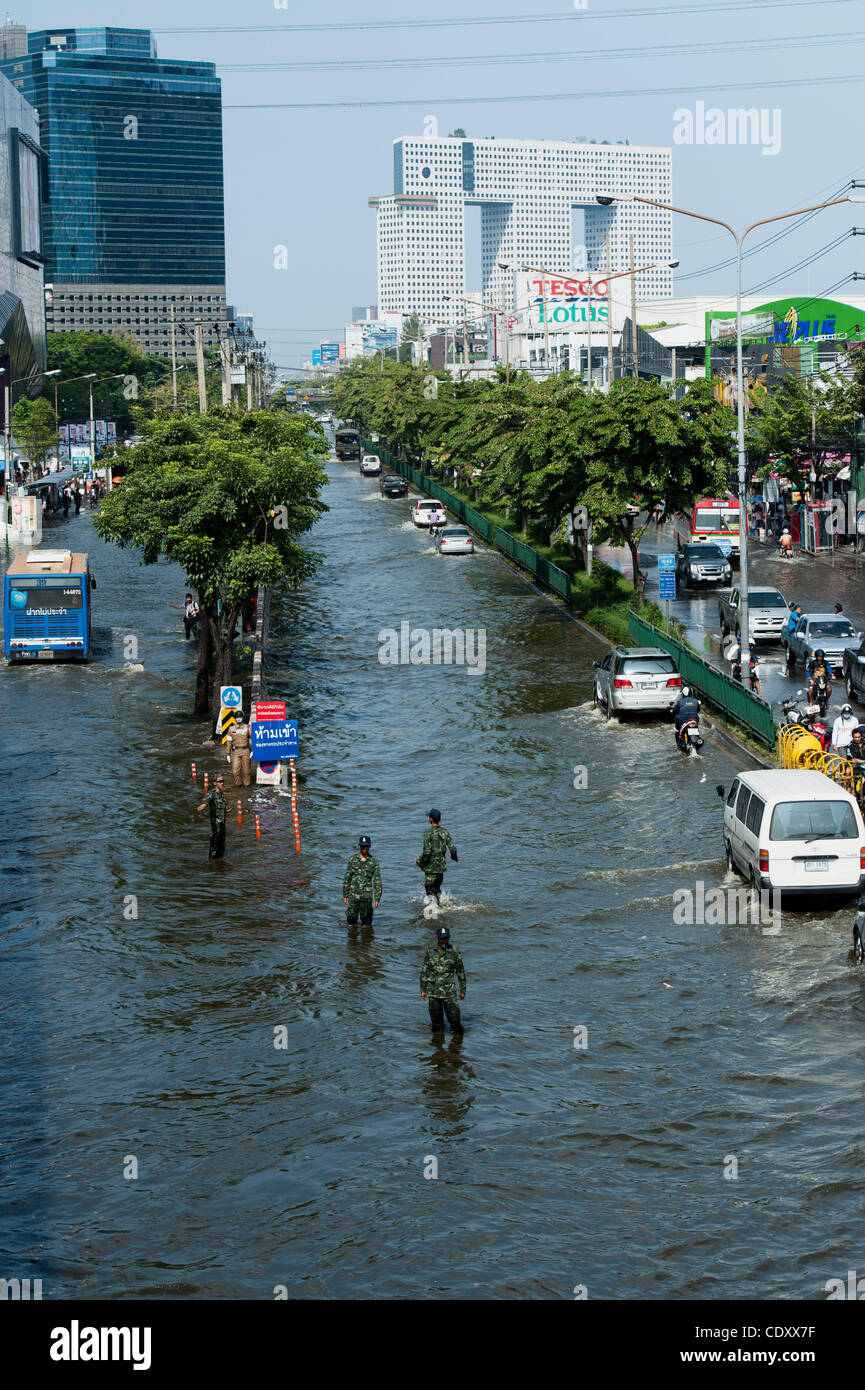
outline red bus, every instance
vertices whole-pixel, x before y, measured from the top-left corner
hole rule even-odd
[[[724,552],[729,553],[733,562],[738,562],[740,546],[740,515],[739,500],[729,493],[725,498],[704,498],[696,501],[692,509],[690,534],[681,536],[690,543],[707,542],[719,545]],[[680,529],[687,532],[687,524]]]

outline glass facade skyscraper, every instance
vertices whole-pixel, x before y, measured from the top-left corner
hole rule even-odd
[[[129,332],[151,351],[164,352],[170,344],[170,305],[179,324],[200,317],[211,340],[213,322],[225,320],[225,276],[221,88],[212,63],[158,59],[154,38],[148,30],[106,27],[43,30],[27,34],[27,54],[0,60],[0,70],[39,112],[42,147],[49,161],[48,200],[43,210],[48,328],[90,328],[107,332]],[[179,331],[176,345],[181,356],[192,353],[192,338]]]

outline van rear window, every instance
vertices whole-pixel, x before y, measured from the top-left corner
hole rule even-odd
[[[859,831],[852,807],[847,801],[779,802],[773,812],[770,830],[770,840],[783,841],[821,839],[859,839]]]

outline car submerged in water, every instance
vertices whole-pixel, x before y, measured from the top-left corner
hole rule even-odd
[[[438,549],[440,554],[455,554],[466,555],[474,553],[474,543],[471,531],[463,526],[446,526],[438,532]]]
[[[667,712],[681,695],[682,679],[672,657],[662,649],[617,647],[602,662],[594,662],[593,694],[595,707],[604,711],[608,718],[627,713]]]
[[[387,474],[382,477],[380,484],[380,492],[382,496],[389,497],[402,497],[407,495],[408,487],[407,481],[398,474]]]

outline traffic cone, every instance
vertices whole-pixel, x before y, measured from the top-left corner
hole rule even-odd
[[[237,802],[237,820],[238,826],[242,826],[242,803],[240,799]]]
[[[256,814],[255,818],[256,834],[256,838],[261,838],[260,817]]]
[[[196,764],[193,762],[191,765],[191,769],[192,779],[197,781],[197,775]]]
[[[204,777],[204,791],[207,792],[208,790],[208,774],[205,770]]]

